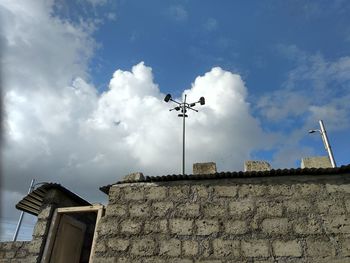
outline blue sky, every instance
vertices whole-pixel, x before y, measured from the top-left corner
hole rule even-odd
[[[346,1],[187,1],[112,1],[108,0],[44,1],[20,1],[0,0],[2,60],[4,122],[3,177],[1,226],[3,230],[1,239],[9,239],[19,213],[13,207],[25,194],[31,180],[57,182],[92,202],[106,202],[106,196],[99,192],[98,187],[115,182],[130,172],[141,171],[148,175],[181,173],[181,122],[174,113],[167,110],[172,106],[162,101],[167,92],[179,99],[186,93],[192,102],[205,95],[207,103],[196,113],[192,113],[187,122],[187,173],[191,173],[191,164],[195,162],[215,161],[219,171],[242,170],[244,159],[266,159],[275,168],[299,167],[301,157],[326,154],[320,136],[316,134],[308,135],[307,130],[318,128],[318,119],[324,119],[337,164],[348,164],[350,105],[350,3]],[[25,236],[30,238],[30,227],[36,219],[27,217]]]

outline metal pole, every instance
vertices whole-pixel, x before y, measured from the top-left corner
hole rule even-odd
[[[321,130],[321,134],[325,148],[329,156],[329,158],[331,162],[332,167],[334,168],[336,167],[336,163],[332,152],[331,147],[329,143],[326,131],[322,120],[319,120],[319,122]]]
[[[186,109],[186,99],[187,95],[185,93],[185,96],[183,106],[183,152],[182,169],[182,174],[185,175],[185,125]]]
[[[16,241],[19,231],[23,218],[24,213],[25,212],[21,211],[20,217],[18,222],[16,228],[13,238],[13,241]],[[35,179],[32,179],[28,192],[28,194],[31,192],[35,181]]]

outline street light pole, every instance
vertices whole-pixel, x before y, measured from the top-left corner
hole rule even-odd
[[[332,167],[334,168],[336,167],[336,163],[333,154],[328,138],[326,130],[324,124],[322,120],[319,120],[320,130],[309,130],[309,133],[319,132],[321,135],[322,140],[325,148],[328,154]]]
[[[187,96],[185,93],[183,107],[182,111],[183,113],[183,152],[182,169],[182,173],[184,176],[185,172],[185,126],[186,110],[186,100]]]
[[[337,167],[336,166],[336,164],[331,147],[329,143],[327,134],[322,120],[319,120],[319,122],[321,130],[321,134],[325,148],[328,154],[333,168]]]
[[[201,105],[205,105],[205,99],[206,98],[202,97],[197,102],[193,103],[187,103],[187,96],[185,93],[184,97],[184,101],[181,103],[176,101],[172,99],[171,94],[167,94],[165,98],[164,99],[165,103],[171,101],[177,104],[179,106],[173,107],[175,108],[168,110],[170,111],[174,110],[178,111],[181,110],[181,114],[178,114],[178,117],[182,117],[183,119],[183,137],[182,164],[182,174],[185,175],[185,118],[189,116],[187,115],[186,114],[188,109],[198,112],[199,111],[193,108],[198,102]]]

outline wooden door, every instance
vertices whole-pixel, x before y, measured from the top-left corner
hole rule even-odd
[[[63,214],[61,217],[57,233],[56,235],[50,260],[51,263],[68,263],[66,262],[75,263],[79,263],[80,259],[81,252],[83,244],[86,225],[70,216]]]

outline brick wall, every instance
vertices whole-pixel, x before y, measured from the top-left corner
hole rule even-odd
[[[146,262],[194,263],[271,262],[350,262],[350,174],[345,175],[272,177],[264,178],[218,179],[202,181],[184,181],[155,183],[139,183],[115,185],[110,188],[109,201],[106,212],[98,227],[98,240],[96,247],[95,262]]]

